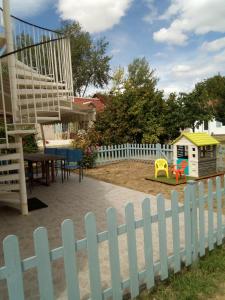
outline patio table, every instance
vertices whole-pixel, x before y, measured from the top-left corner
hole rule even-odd
[[[60,161],[61,165],[61,171],[63,168],[63,162],[64,164],[66,158],[64,156],[58,155],[39,153],[32,153],[28,154],[24,154],[24,160],[28,162],[28,166],[29,172],[31,178],[31,182],[33,182],[34,178],[34,174],[33,165],[35,163],[41,163],[42,169],[42,179],[45,179],[45,183],[46,185],[50,185],[50,167],[51,169],[51,181],[54,182],[55,180],[55,163],[56,161]],[[62,174],[62,183],[63,181],[63,171]]]

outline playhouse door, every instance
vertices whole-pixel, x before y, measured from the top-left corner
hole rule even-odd
[[[184,170],[185,175],[189,175],[189,170],[188,159],[184,158],[177,158],[177,165],[181,164],[182,161],[186,161],[186,165],[187,165]]]

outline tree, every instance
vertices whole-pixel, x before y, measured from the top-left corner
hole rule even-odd
[[[114,71],[112,78],[112,83],[111,94],[114,94],[121,93],[122,89],[124,88],[125,76],[124,68],[120,66]]]
[[[213,118],[213,112],[212,108],[209,104],[209,97],[206,89],[205,88],[205,81],[198,83],[195,86],[194,90],[190,93],[181,93],[179,97],[180,106],[181,112],[183,119],[181,123],[181,128],[192,128],[193,132],[195,131],[195,127],[201,125],[204,121],[208,121],[207,122]]]
[[[109,73],[110,69],[109,63],[111,58],[106,54],[108,46],[108,42],[104,38],[100,39],[95,42],[92,39],[89,33],[82,30],[81,26],[76,22],[64,22],[62,25],[61,31],[70,37],[71,44],[71,48],[72,66],[73,76],[74,92],[80,96],[84,96],[89,86],[92,85],[95,87],[103,88],[105,84],[108,84],[110,77]]]
[[[225,123],[225,77],[220,75],[216,75],[216,76],[209,78],[204,82],[206,91],[207,91],[208,96],[210,105],[213,110],[214,116],[217,120],[223,123]]]
[[[105,111],[97,117],[96,126],[96,130],[101,133],[101,143],[108,144],[133,142],[138,143],[146,142],[151,143],[155,143],[159,141],[160,137],[164,130],[162,124],[162,117],[164,108],[163,93],[156,88],[157,79],[154,74],[145,58],[140,59],[138,58],[133,61],[128,67],[128,73],[125,79],[120,69],[116,74],[116,78],[112,78],[119,88],[113,89],[111,93],[111,99],[107,103]]]
[[[180,133],[180,129],[184,126],[183,121],[185,117],[182,112],[181,104],[178,97],[175,93],[171,93],[168,98],[165,102],[165,106],[163,120],[163,127],[165,128],[164,135],[164,139],[169,140],[173,140],[177,137],[178,137]]]

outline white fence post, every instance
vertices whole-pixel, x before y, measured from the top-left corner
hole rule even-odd
[[[196,189],[196,181],[192,180],[190,180],[186,183],[188,183],[189,194],[190,200],[191,220],[191,237],[192,253],[192,257],[193,265],[196,265],[198,261],[198,219],[197,208]]]
[[[161,146],[158,142],[156,145],[156,157],[157,159],[161,157]]]
[[[147,160],[151,161],[162,157],[168,160],[169,163],[171,163],[171,153],[173,152],[172,147],[168,145],[167,147],[160,144],[131,144],[127,143],[125,144],[106,146],[102,146],[98,149],[97,154],[98,154],[97,158],[97,162],[98,164],[105,163],[109,163],[116,160],[126,160],[128,159]]]

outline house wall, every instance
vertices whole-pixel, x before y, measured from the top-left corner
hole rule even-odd
[[[206,129],[204,128],[204,124],[200,125],[198,129],[196,126],[195,131],[196,132],[202,132],[207,133],[211,135],[213,134],[216,135],[221,135],[219,134],[224,135],[225,133],[225,127],[222,123],[215,120],[215,119],[213,120],[208,122],[208,129]],[[191,132],[193,131],[191,130],[190,130]]]
[[[198,177],[198,147],[196,146],[184,137],[182,137],[179,141],[174,144],[173,153],[173,161],[176,166],[177,162],[177,146],[188,146],[188,160],[189,172],[189,176],[196,177]]]

